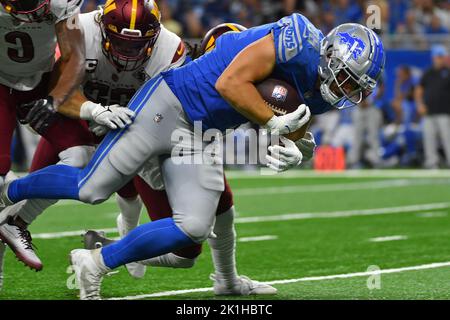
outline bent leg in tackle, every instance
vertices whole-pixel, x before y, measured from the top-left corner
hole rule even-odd
[[[163,165],[164,179],[169,201],[173,211],[173,218],[167,218],[141,225],[120,241],[102,249],[102,255],[106,266],[112,269],[127,263],[147,259],[171,252],[196,243],[201,243],[210,236],[214,226],[216,209],[223,187],[223,170],[221,165],[205,165],[182,164],[172,158],[165,161]]]

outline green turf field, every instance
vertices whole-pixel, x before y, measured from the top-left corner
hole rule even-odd
[[[366,171],[340,175],[316,175],[310,172],[294,172],[281,176],[244,176],[240,173],[229,173],[230,181],[235,194],[235,203],[239,216],[235,222],[239,239],[237,254],[239,272],[256,280],[271,282],[279,291],[278,295],[266,297],[272,299],[450,299],[450,173],[444,170],[436,174],[420,171]],[[112,200],[97,207],[65,202],[48,210],[31,228],[45,269],[39,273],[32,272],[16,260],[11,251],[7,251],[4,288],[0,293],[0,299],[77,299],[77,290],[73,290],[74,276],[70,273],[67,256],[70,250],[82,246],[78,230],[114,228],[117,208]],[[214,299],[209,275],[213,270],[209,250],[206,246],[195,267],[189,270],[149,268],[143,281],[131,279],[124,268],[105,278],[102,288],[104,298],[185,299]],[[369,266],[381,268],[380,275],[373,274]]]

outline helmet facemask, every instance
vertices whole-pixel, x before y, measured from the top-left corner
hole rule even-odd
[[[356,106],[372,93],[375,87],[376,83],[372,84],[366,80],[366,81],[357,78],[345,62],[336,57],[330,57],[324,71],[320,73],[327,76],[322,79],[320,88],[323,98],[337,109],[343,109]]]
[[[151,52],[158,38],[160,30],[160,25],[158,24],[143,36],[140,30],[122,29],[120,33],[114,31],[114,26],[108,27],[102,23],[103,43],[103,51],[113,65],[120,71],[132,71],[137,69],[143,65],[151,56]]]
[[[49,18],[50,12],[50,0],[29,0],[25,1],[21,0],[2,0],[0,1],[4,8],[7,13],[8,13],[17,20],[21,22],[28,23],[42,22]]]
[[[359,104],[373,92],[382,73],[384,67],[385,59],[381,42],[373,32],[367,28],[363,26],[355,24],[344,24],[334,29],[322,40],[320,54],[320,61],[318,69],[321,83],[320,88],[323,99],[337,109],[343,109],[355,106]]]

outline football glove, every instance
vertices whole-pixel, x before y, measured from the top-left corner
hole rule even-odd
[[[28,124],[33,130],[42,135],[59,116],[56,109],[53,104],[53,97],[49,96],[47,98],[34,101],[30,103],[24,104],[21,107],[27,114],[25,118],[18,121],[22,124]]]
[[[312,159],[313,158],[316,146],[317,146],[313,135],[311,132],[307,132],[304,137],[304,138],[300,139],[295,142],[296,145],[303,155],[303,159],[304,161],[308,161]]]
[[[311,117],[311,113],[308,106],[303,104],[298,107],[296,111],[287,114],[282,116],[278,116],[274,115],[263,127],[271,132],[276,132],[279,134],[288,134],[296,131],[308,123]]]
[[[281,136],[280,139],[284,146],[279,145],[273,146],[269,146],[268,150],[269,150],[271,154],[266,155],[266,160],[268,161],[267,166],[271,169],[277,172],[282,172],[301,164],[303,157],[302,152],[298,148],[294,142],[286,138]]]
[[[117,105],[105,106],[88,101],[83,103],[80,110],[80,117],[81,119],[94,121],[98,124],[105,126],[113,130],[117,129],[121,129],[131,124],[134,120],[135,112],[127,108]]]

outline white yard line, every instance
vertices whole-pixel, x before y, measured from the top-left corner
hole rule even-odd
[[[235,219],[235,223],[239,224],[244,223],[253,223],[275,221],[284,221],[297,220],[312,219],[337,218],[357,216],[366,216],[392,214],[396,214],[417,212],[435,210],[450,208],[450,202],[444,203],[434,203],[415,205],[395,207],[380,208],[357,210],[335,211],[327,212],[295,213],[267,216],[243,217],[239,217]],[[32,238],[41,239],[54,239],[80,235],[85,233],[87,230],[78,230],[74,231],[68,231],[60,232],[35,234]],[[117,229],[113,228],[96,228],[96,230],[102,230],[106,232],[117,232]]]
[[[379,170],[348,170],[340,172],[330,171],[325,171],[321,172],[312,170],[292,170],[280,174],[268,175],[266,169],[262,170],[248,171],[241,171],[235,170],[226,172],[227,179],[278,179],[313,178],[421,178],[450,178],[450,170],[401,170],[391,170],[387,169]]]
[[[278,239],[278,236],[272,235],[265,235],[261,236],[247,237],[238,238],[237,242],[250,242],[265,241],[274,240]]]
[[[408,237],[404,235],[394,235],[392,236],[387,236],[370,238],[369,241],[372,242],[384,242],[395,241],[404,240],[408,239]]]
[[[77,230],[75,231],[56,232],[52,233],[41,233],[33,235],[33,238],[38,239],[57,239],[67,237],[80,236],[85,234],[87,230]],[[101,228],[95,230],[101,230],[107,233],[109,232],[114,233],[118,232],[116,228]]]
[[[366,216],[377,215],[406,213],[450,208],[450,203],[446,203],[434,203],[426,204],[395,207],[381,208],[357,210],[335,211],[327,212],[305,213],[295,213],[279,215],[266,216],[246,217],[236,218],[235,223],[253,223],[257,222],[280,221],[326,218],[336,218],[358,216]]]
[[[375,271],[341,274],[324,276],[306,277],[294,279],[277,280],[265,282],[263,282],[269,285],[274,285],[289,284],[301,282],[318,281],[353,278],[358,277],[367,277],[375,275],[399,273],[404,272],[411,271],[426,270],[446,267],[450,267],[450,262],[440,262],[407,267],[379,270]],[[137,300],[151,298],[174,296],[192,293],[209,292],[213,290],[213,288],[194,288],[196,289],[177,290],[131,296],[111,298],[108,300]]]

